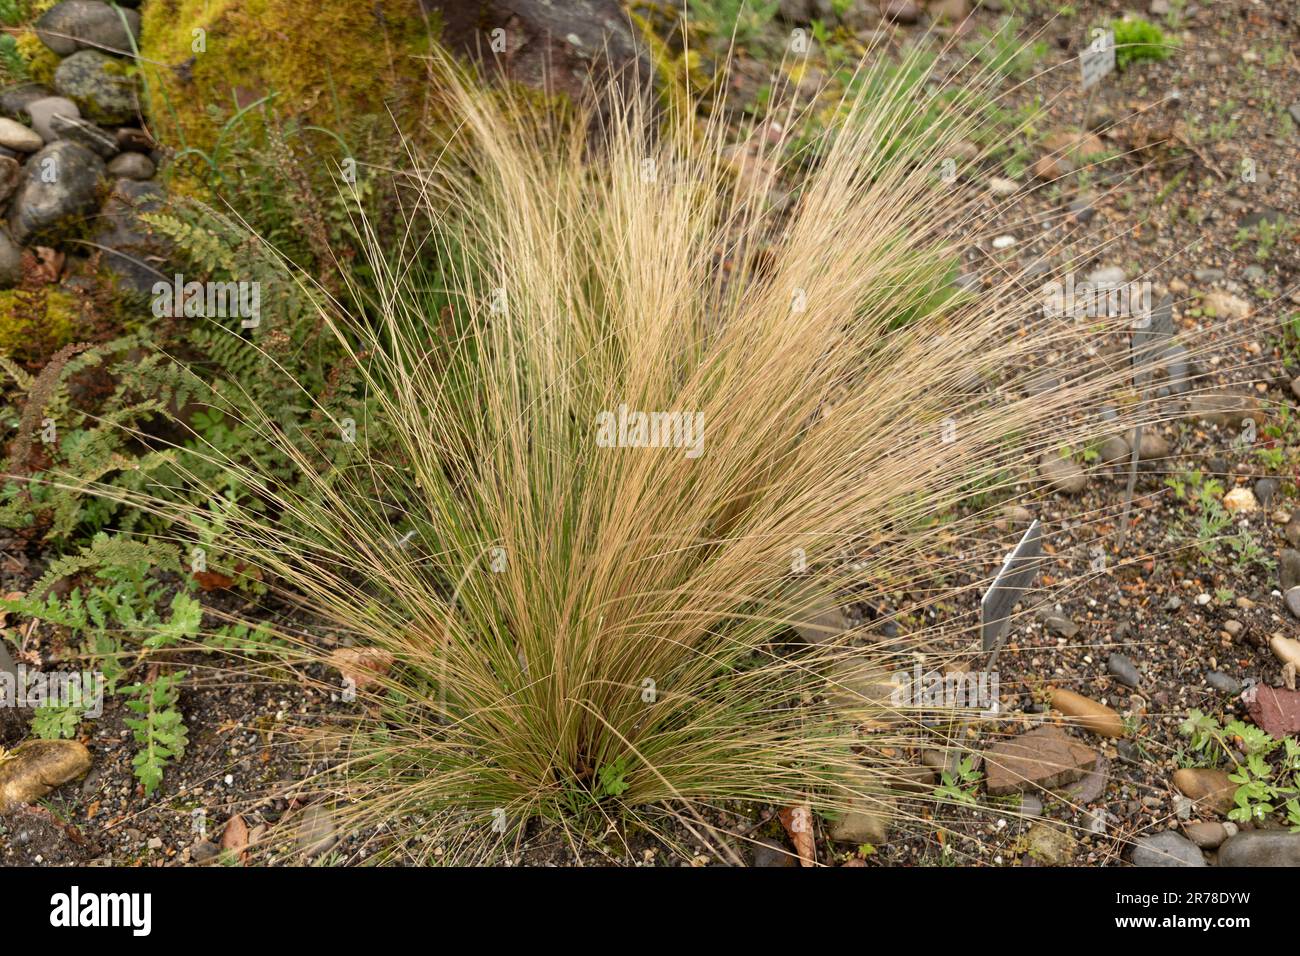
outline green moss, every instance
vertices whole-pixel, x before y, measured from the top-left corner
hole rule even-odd
[[[70,294],[55,288],[44,287],[34,290],[11,289],[0,291],[0,353],[25,361],[38,361],[76,339],[81,323],[81,312],[78,301]]]
[[[27,75],[34,81],[46,85],[52,85],[54,73],[61,59],[40,41],[35,32],[29,29],[24,31],[17,36],[16,45],[18,52],[25,62]]]
[[[419,120],[425,89],[423,56],[431,50],[431,27],[420,11],[420,0],[324,0],[306,9],[299,0],[152,0],[143,7],[142,48],[147,105],[153,125],[167,141],[209,150],[217,141],[221,125],[242,106],[273,93],[277,112],[333,129],[344,129],[353,115],[385,115],[390,107],[403,125],[413,125]],[[204,50],[196,52],[194,30],[204,29]]]

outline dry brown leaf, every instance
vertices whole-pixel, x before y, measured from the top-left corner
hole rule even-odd
[[[802,866],[814,866],[816,862],[815,841],[812,812],[807,803],[782,809],[779,813],[778,817],[790,838]]]
[[[249,833],[248,828],[241,815],[234,815],[227,823],[223,831],[220,846],[221,850],[230,852],[239,856],[241,863],[247,863],[247,848],[249,841]]]
[[[234,578],[217,572],[209,571],[196,571],[191,574],[203,592],[228,589],[234,584]]]
[[[332,652],[330,659],[331,665],[338,669],[345,679],[353,681],[356,689],[360,690],[378,682],[377,678],[386,674],[393,664],[393,655],[377,648],[339,648]]]

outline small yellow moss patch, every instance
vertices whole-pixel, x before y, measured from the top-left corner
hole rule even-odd
[[[52,84],[55,70],[61,59],[41,42],[33,30],[27,28],[16,37],[16,48],[26,64],[28,73],[32,80],[48,86]]]
[[[48,355],[76,339],[81,315],[77,300],[70,294],[53,287],[43,287],[33,290],[12,289],[0,291],[0,353],[22,360],[36,360]]]

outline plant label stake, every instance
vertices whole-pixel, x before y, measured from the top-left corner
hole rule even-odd
[[[1130,350],[1134,384],[1140,400],[1143,388],[1152,375],[1148,367],[1164,355],[1166,346],[1174,331],[1172,317],[1172,298],[1167,294],[1150,314],[1143,314],[1134,322]],[[1143,427],[1138,423],[1130,434],[1131,450],[1123,513],[1118,535],[1117,548],[1122,548],[1126,540],[1128,525],[1135,488]]]
[[[999,645],[1009,623],[1011,611],[1031,584],[1036,574],[1042,551],[1041,528],[1038,520],[1034,520],[1012,552],[1008,555],[994,580],[981,600],[981,634],[983,651],[992,653],[989,663],[990,669],[996,657]]]
[[[1116,67],[1115,37],[1113,31],[1095,27],[1091,32],[1092,40],[1080,54],[1081,84],[1086,94],[1080,128],[1080,137],[1086,136],[1090,129],[1089,123],[1095,88],[1105,76],[1114,71]]]

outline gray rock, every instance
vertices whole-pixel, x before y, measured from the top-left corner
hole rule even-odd
[[[1079,626],[1069,617],[1059,611],[1045,610],[1039,612],[1039,618],[1047,629],[1058,637],[1064,637],[1067,641],[1079,633]]]
[[[0,92],[0,113],[10,118],[21,119],[27,117],[26,108],[29,103],[37,100],[54,96],[54,91],[41,84],[33,83],[20,83],[6,88]]]
[[[1020,797],[1020,812],[1022,816],[1033,818],[1039,817],[1042,815],[1044,808],[1042,800],[1039,796],[1032,794],[1022,793]]]
[[[1294,123],[1300,126],[1300,100],[1288,106],[1288,111]]]
[[[58,93],[76,102],[87,119],[107,126],[125,123],[136,115],[138,110],[135,84],[125,73],[123,62],[99,51],[86,49],[72,54],[60,63],[54,74],[54,87]]]
[[[1095,217],[1096,211],[1093,198],[1089,195],[1082,195],[1072,200],[1066,210],[1082,225],[1086,225]]]
[[[193,863],[201,865],[213,860],[219,855],[220,851],[219,847],[206,839],[200,839],[192,846],[190,859]]]
[[[776,840],[767,838],[761,838],[755,842],[752,848],[753,867],[774,868],[797,867],[799,863],[797,856]]]
[[[25,109],[31,119],[33,129],[41,136],[46,143],[55,141],[58,137],[51,124],[55,116],[79,118],[81,114],[79,109],[73,101],[61,96],[49,96],[29,102]]]
[[[1223,269],[1216,268],[1194,270],[1193,275],[1197,282],[1204,283],[1212,283],[1222,281],[1225,277],[1225,273]]]
[[[1085,805],[1097,800],[1102,794],[1108,781],[1108,775],[1109,763],[1105,757],[1101,756],[1094,767],[1090,770],[1079,780],[1067,786],[1061,791],[1066,800],[1075,805]]]
[[[65,140],[52,143],[33,155],[26,165],[9,214],[10,227],[15,241],[25,244],[38,234],[45,238],[58,238],[77,228],[98,206],[100,181],[107,175],[102,160],[84,146]]]
[[[1226,458],[1219,456],[1211,456],[1206,463],[1207,470],[1211,476],[1223,480],[1228,479],[1231,475],[1232,471],[1232,467]]]
[[[126,55],[132,54],[140,33],[140,16],[135,10],[122,10],[120,14],[106,3],[95,0],[63,0],[44,13],[35,23],[37,36],[51,50],[61,56],[67,56],[81,48],[103,48]]]
[[[112,189],[98,220],[94,240],[106,249],[102,261],[102,270],[105,278],[122,290],[148,295],[156,282],[165,277],[161,270],[174,251],[170,242],[155,234],[149,226],[140,220],[140,214],[154,212],[162,208],[166,198],[163,188],[155,181],[140,181],[120,178],[113,181]]]
[[[1118,653],[1111,653],[1108,658],[1107,667],[1109,673],[1122,683],[1131,688],[1138,688],[1141,679],[1136,666],[1128,657]]]
[[[44,144],[42,137],[35,131],[12,119],[0,117],[0,145],[20,153],[30,153],[39,150]]]
[[[1287,590],[1284,595],[1284,601],[1287,608],[1295,617],[1300,618],[1300,585]]]
[[[1055,635],[1068,639],[1072,638],[1079,632],[1079,625],[1066,615],[1050,610],[1040,614],[1040,618],[1048,630]]]
[[[116,137],[98,126],[83,119],[56,115],[51,118],[50,127],[59,139],[71,140],[89,148],[102,158],[109,159],[118,153]]]
[[[1198,847],[1188,839],[1172,831],[1166,831],[1155,835],[1141,837],[1134,841],[1131,860],[1135,867],[1204,867],[1208,865]]]
[[[141,153],[135,152],[126,152],[119,155],[108,163],[108,172],[113,177],[137,180],[147,180],[152,178],[156,170],[154,163],[150,158]]]
[[[1292,588],[1300,585],[1300,550],[1287,548],[1280,552],[1279,561],[1280,590],[1285,593]]]
[[[1276,867],[1300,867],[1300,833],[1255,830],[1238,833],[1227,840],[1219,849],[1218,866]]]
[[[0,228],[0,288],[10,288],[18,284],[22,279],[21,260],[21,249],[11,238],[7,229]]]
[[[1207,674],[1205,679],[1207,686],[1228,696],[1235,696],[1241,692],[1241,683],[1225,673],[1217,671],[1212,671]]]
[[[119,148],[123,151],[133,151],[148,154],[154,149],[156,144],[148,133],[141,129],[133,127],[122,127],[116,130],[116,136]]]
[[[1254,484],[1254,494],[1261,507],[1267,508],[1271,507],[1279,487],[1279,483],[1276,479],[1270,478],[1261,478]]]

